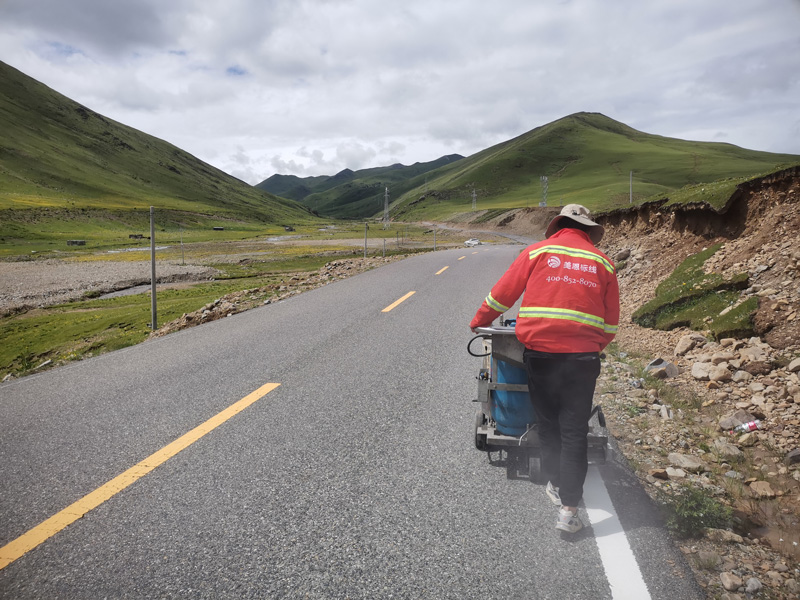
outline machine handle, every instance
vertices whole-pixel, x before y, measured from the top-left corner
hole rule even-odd
[[[476,354],[471,350],[471,346],[475,340],[480,338],[482,339],[491,338],[491,334],[478,334],[473,337],[468,343],[467,348],[468,353],[472,356],[477,357],[483,357],[488,356],[491,352],[487,352],[482,354]]]

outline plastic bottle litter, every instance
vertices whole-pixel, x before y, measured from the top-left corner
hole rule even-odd
[[[745,423],[741,424],[731,430],[731,433],[745,433],[753,431],[761,428],[761,420],[755,420]]]

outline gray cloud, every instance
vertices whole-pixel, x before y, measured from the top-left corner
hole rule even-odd
[[[168,43],[171,38],[169,21],[161,7],[162,3],[157,1],[117,2],[105,2],[101,0],[74,0],[67,2],[56,0],[5,0],[1,9],[4,27],[36,31],[45,41],[49,40],[86,51],[97,52],[111,57],[140,49]]]
[[[311,175],[399,162],[409,164],[453,153],[468,155],[577,111],[598,111],[649,133],[710,141],[724,141],[759,150],[800,153],[796,97],[800,97],[800,4],[794,0],[772,0],[767,3],[731,3],[725,0],[660,2],[578,0],[544,3],[514,0],[443,3],[414,0],[392,5],[365,0],[196,0],[107,2],[103,0],[4,0],[0,5],[0,58],[27,74],[103,114],[171,142],[252,184],[276,172]]]

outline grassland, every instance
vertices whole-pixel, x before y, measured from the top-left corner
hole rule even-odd
[[[219,272],[214,281],[182,285],[177,289],[160,289],[157,293],[158,323],[163,325],[225,296],[246,290],[252,290],[249,307],[279,295],[290,275],[301,279],[315,273],[328,262],[364,256],[364,225],[356,223],[330,223],[325,227],[305,227],[290,233],[281,230],[280,235],[255,237],[241,240],[184,241],[183,245],[175,238],[157,253],[157,261],[182,262],[216,268]],[[10,374],[17,376],[30,373],[46,362],[45,368],[139,343],[151,334],[151,302],[149,291],[132,295],[101,299],[89,292],[83,300],[17,312],[0,317],[0,377]],[[432,250],[434,243],[433,230],[398,223],[387,229],[374,223],[367,231],[367,256],[392,256]],[[79,262],[97,262],[142,261],[143,252],[108,251],[99,243],[94,247],[82,247],[68,252],[47,254]],[[441,230],[436,233],[436,245],[451,245],[463,243],[461,233]]]
[[[91,299],[28,311],[0,318],[0,337],[5,341],[0,350],[0,372],[23,374],[49,360],[58,364],[136,344],[147,338],[151,332],[151,300],[148,292],[107,299]],[[275,287],[280,284],[285,273],[318,270],[330,257],[302,255],[282,260],[249,263],[246,269],[235,265],[217,264],[224,271],[221,280],[183,288],[159,291],[157,298],[159,323],[166,323],[228,294],[246,289]]]

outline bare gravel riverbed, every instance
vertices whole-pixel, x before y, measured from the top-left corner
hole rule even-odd
[[[87,292],[108,293],[150,283],[150,261],[77,261],[58,259],[45,259],[36,261],[0,262],[0,315],[26,308],[49,306],[82,298]],[[205,266],[172,264],[168,262],[159,262],[157,268],[157,280],[159,284],[207,280],[214,277],[216,270]]]

